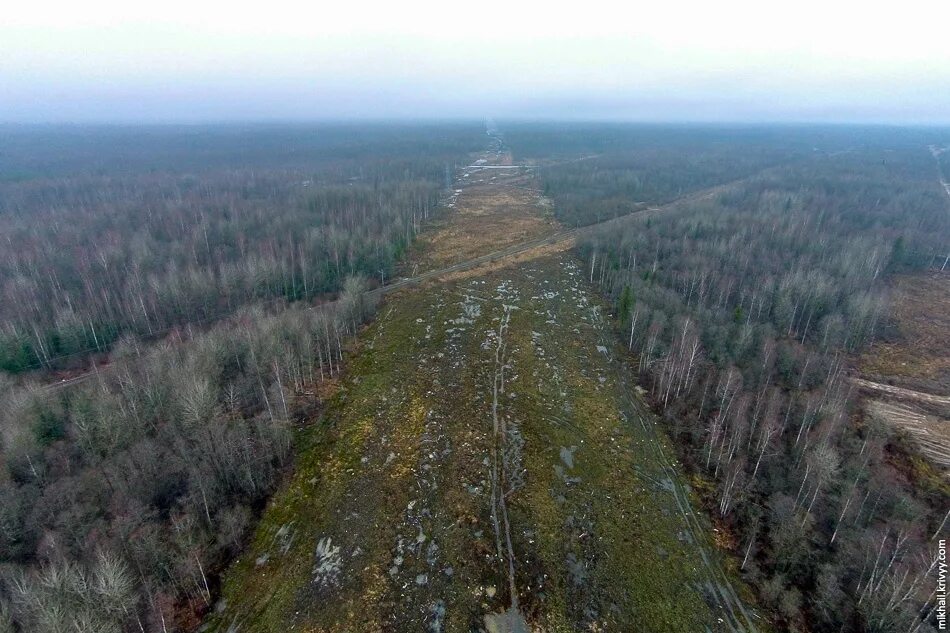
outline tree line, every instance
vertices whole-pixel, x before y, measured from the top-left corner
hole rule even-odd
[[[104,159],[107,171],[79,169],[90,149],[70,137],[38,138],[55,147],[54,140],[74,150],[76,163],[69,172],[57,162],[40,162],[51,174],[0,182],[0,232],[5,246],[0,251],[0,369],[11,372],[62,367],[72,356],[106,351],[121,335],[153,336],[185,323],[213,320],[241,306],[268,299],[307,299],[338,291],[346,276],[358,274],[384,282],[424,221],[437,208],[445,183],[445,173],[481,140],[469,127],[410,129],[410,139],[372,127],[368,130],[302,130],[300,136],[331,136],[325,144],[304,140],[300,155],[283,155],[267,136],[251,136],[243,153],[228,155],[213,145],[223,132],[189,142],[172,134],[140,141],[156,153],[150,163],[139,153],[129,153],[131,166],[122,171],[113,164],[135,145],[118,143]],[[168,164],[183,155],[193,170],[183,170]],[[92,149],[102,150],[100,135],[92,134]]]
[[[53,391],[0,373],[0,631],[63,632],[192,631],[214,601],[218,572],[241,550],[254,518],[292,458],[291,443],[295,426],[312,424],[316,389],[340,373],[347,341],[374,310],[365,298],[366,279],[349,277],[338,301],[313,310],[297,304],[270,316],[258,307],[243,308],[237,315],[188,340],[147,346],[127,336],[116,345],[110,366],[81,384]]]
[[[887,325],[888,300],[882,280],[893,271],[940,267],[950,247],[950,216],[923,145],[896,151],[879,147],[814,156],[785,164],[703,200],[689,202],[592,234],[577,245],[592,283],[600,285],[616,304],[624,344],[635,354],[637,370],[688,468],[699,475],[710,510],[733,534],[737,566],[782,627],[791,631],[933,631],[936,537],[946,534],[950,497],[946,486],[922,488],[894,465],[892,431],[863,416],[848,376],[849,359]],[[630,195],[621,183],[568,207],[568,220],[586,209],[598,216],[604,200]],[[621,153],[604,160],[624,176],[613,180],[624,184],[643,173],[639,161],[630,161],[628,174]],[[556,193],[566,186],[557,171],[548,170],[545,188]],[[596,157],[576,168],[579,178],[598,171]]]

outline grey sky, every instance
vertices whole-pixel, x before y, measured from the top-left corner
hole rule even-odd
[[[899,3],[841,0],[802,0],[796,3],[731,0],[698,3],[669,0],[661,3],[553,2],[291,2],[275,0],[238,6],[236,2],[91,0],[84,3],[42,0],[12,4],[0,16],[0,121],[179,121],[421,117],[495,117],[720,121],[860,121],[950,124],[950,1],[904,0]]]

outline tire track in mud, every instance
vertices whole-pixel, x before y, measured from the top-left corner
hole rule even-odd
[[[702,519],[692,507],[688,490],[682,479],[681,471],[669,454],[654,420],[655,416],[646,403],[633,396],[636,386],[631,384],[628,376],[637,375],[620,360],[609,359],[611,363],[617,362],[621,368],[617,373],[620,378],[623,407],[637,418],[653,454],[670,484],[664,488],[672,495],[678,511],[684,521],[691,542],[698,554],[701,562],[709,577],[709,588],[714,599],[726,618],[725,625],[734,633],[756,633],[757,629],[753,621],[754,614],[750,614],[736,592],[729,577],[707,548],[705,536],[708,532],[708,527],[703,525]],[[606,349],[613,349],[617,339],[602,320],[598,325],[601,342]],[[649,478],[646,474],[638,470],[638,475],[648,479],[658,486],[662,483]]]
[[[504,315],[499,324],[494,358],[495,368],[492,387],[492,409],[493,431],[491,514],[495,535],[497,554],[500,560],[507,560],[508,582],[512,607],[517,608],[517,595],[514,578],[514,557],[510,534],[510,521],[507,509],[506,498],[508,491],[504,489],[507,478],[505,474],[506,466],[503,453],[507,429],[505,420],[499,418],[499,392],[504,393],[504,378],[506,345],[504,339],[510,319],[510,310],[507,304],[504,308]],[[502,538],[503,533],[505,542],[503,547]]]
[[[655,424],[647,423],[653,412],[644,415],[643,411],[646,405],[630,396],[631,388],[625,372],[621,372],[625,404],[637,417],[645,433],[655,457],[671,483],[669,490],[684,521],[691,540],[710,579],[710,588],[718,605],[726,616],[729,629],[735,633],[757,633],[752,617],[745,608],[724,570],[710,555],[705,544],[705,535],[707,531],[691,506],[688,492],[681,480],[681,474],[668,455]]]
[[[519,606],[519,596],[516,584],[515,557],[511,534],[511,524],[507,504],[507,497],[516,490],[512,475],[512,469],[518,467],[509,451],[510,441],[507,417],[499,415],[499,395],[504,393],[505,371],[508,366],[506,336],[512,311],[516,306],[503,304],[503,315],[498,326],[494,360],[494,369],[492,389],[492,416],[493,426],[491,506],[491,515],[495,536],[497,556],[506,566],[510,605],[509,610],[500,614],[486,614],[485,623],[489,631],[501,633],[527,633],[528,628]]]

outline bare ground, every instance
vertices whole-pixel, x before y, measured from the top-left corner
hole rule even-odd
[[[860,360],[861,373],[865,378],[883,383],[888,382],[917,391],[950,396],[950,303],[950,271],[942,272],[932,272],[897,276],[891,283],[891,307],[890,316],[895,322],[899,332],[897,339],[877,342]]]
[[[554,232],[558,227],[551,213],[540,207],[529,174],[521,170],[505,170],[501,173],[491,173],[487,170],[473,169],[467,178],[463,178],[450,202],[451,206],[421,238],[414,261],[421,270],[437,269]]]
[[[950,477],[950,359],[950,272],[930,272],[897,276],[891,283],[891,317],[899,332],[892,340],[876,342],[858,361],[862,377],[852,380],[866,394],[865,409],[870,416],[892,426],[905,435],[921,454],[942,472],[945,479]]]

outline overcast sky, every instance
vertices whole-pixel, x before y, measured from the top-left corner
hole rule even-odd
[[[8,3],[0,14],[0,121],[107,122],[493,117],[700,121],[836,121],[950,124],[950,0],[804,0],[626,1],[509,2],[445,0],[372,3],[359,0],[264,1],[138,0],[22,1]]]

